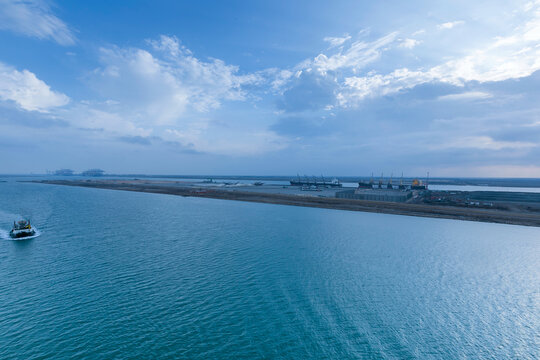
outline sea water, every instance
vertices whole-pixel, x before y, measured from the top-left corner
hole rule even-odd
[[[455,359],[472,358],[495,359],[536,359],[540,353],[540,228],[309,208],[16,182],[0,183],[0,273],[0,359],[159,359],[163,358],[222,359]],[[6,235],[14,219],[28,215],[42,236],[26,241],[11,241]]]

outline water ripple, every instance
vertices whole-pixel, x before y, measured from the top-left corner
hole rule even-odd
[[[76,358],[119,359],[160,358],[364,358],[371,359],[420,358],[508,358],[533,359],[539,352],[537,330],[540,326],[539,309],[540,258],[539,229],[511,226],[314,209],[101,190],[29,184],[7,183],[0,187],[0,228],[7,229],[22,207],[30,210],[42,236],[34,241],[3,241],[0,245],[0,359]],[[10,238],[6,230],[0,230],[0,239]]]

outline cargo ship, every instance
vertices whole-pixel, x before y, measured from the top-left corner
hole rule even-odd
[[[393,181],[393,176],[390,177],[385,186],[384,182],[384,177],[382,173],[381,176],[376,185],[373,179],[373,173],[369,182],[360,180],[358,183],[358,189],[371,189],[406,190],[428,190],[429,172],[428,176],[425,182],[423,182],[417,178],[413,179],[411,185],[405,185],[403,181],[403,173],[398,186],[394,186]]]
[[[411,185],[411,190],[427,190],[427,185],[421,182],[423,181],[416,179],[414,179]]]
[[[322,187],[342,187],[342,185],[339,180],[335,178],[330,181],[328,181],[323,178],[322,177],[320,181],[315,178],[311,179],[307,177],[303,178],[303,179],[298,176],[296,179],[291,179],[290,181],[290,185],[293,186],[304,186],[311,187],[309,186]]]
[[[361,181],[358,182],[358,188],[363,189],[373,189],[374,182],[373,177],[373,173],[372,175],[369,182]]]

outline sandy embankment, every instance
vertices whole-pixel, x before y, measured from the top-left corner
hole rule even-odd
[[[532,212],[520,212],[513,210],[480,209],[426,204],[411,204],[360,200],[340,199],[327,197],[305,196],[270,193],[265,193],[263,188],[260,192],[195,187],[183,185],[179,182],[163,182],[119,180],[43,180],[33,182],[48,184],[73,186],[142,192],[231,200],[275,204],[357,211],[383,213],[401,215],[441,218],[510,224],[532,226],[540,226],[540,214]]]

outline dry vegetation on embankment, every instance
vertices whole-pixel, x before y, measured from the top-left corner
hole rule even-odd
[[[73,186],[141,192],[230,200],[286,205],[369,212],[414,216],[429,217],[510,224],[532,226],[540,226],[540,213],[511,210],[479,209],[440,205],[399,203],[332,198],[311,196],[305,196],[231,190],[225,190],[210,188],[201,189],[186,186],[159,184],[143,181],[94,180],[90,181],[62,180],[44,180],[33,182],[48,184]]]

